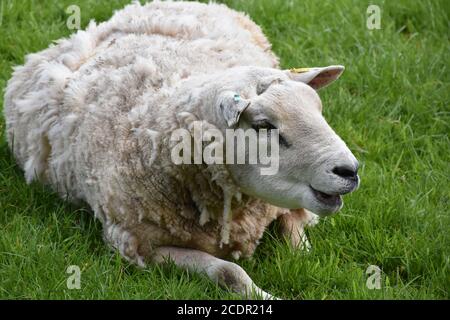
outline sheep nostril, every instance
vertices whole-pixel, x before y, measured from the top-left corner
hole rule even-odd
[[[331,171],[335,174],[343,178],[352,180],[356,180],[357,178],[357,168],[355,171],[355,169],[343,166],[337,166]]]

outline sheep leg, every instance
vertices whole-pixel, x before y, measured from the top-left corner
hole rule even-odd
[[[310,226],[317,224],[318,220],[318,216],[309,211],[305,209],[299,209],[297,210],[293,210],[279,217],[280,226],[282,235],[286,237],[291,243],[294,247],[308,251],[310,250],[311,246],[309,242],[306,234],[304,228],[309,225]]]
[[[213,281],[224,287],[228,288],[237,293],[249,298],[254,297],[259,297],[265,299],[277,299],[255,285],[255,284],[244,270],[238,265],[234,263],[217,258],[207,253],[197,250],[174,247],[160,247],[155,250],[153,261],[157,263],[163,263],[171,259],[177,266],[191,271],[205,274]]]
[[[138,253],[139,242],[137,237],[131,232],[127,230],[116,224],[109,224],[107,223],[104,227],[104,238],[107,243],[113,248],[119,250],[120,254],[127,260],[131,262],[135,263],[140,267],[145,267],[144,257]]]

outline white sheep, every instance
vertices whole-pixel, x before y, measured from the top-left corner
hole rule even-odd
[[[109,21],[97,25],[92,21],[88,27],[40,52],[28,55],[24,66],[17,67],[7,86],[4,109],[8,142],[28,181],[38,179],[72,200],[86,202],[103,225],[105,239],[127,259],[143,267],[148,261],[163,262],[170,258],[179,266],[206,274],[213,280],[245,296],[257,295],[267,299],[273,296],[258,288],[240,266],[220,258],[251,256],[268,225],[279,217],[284,232],[297,247],[308,242],[302,228],[317,217],[303,207],[321,216],[338,211],[342,206],[341,195],[352,191],[358,186],[357,161],[345,144],[328,125],[321,114],[321,103],[316,91],[339,77],[344,67],[278,70],[278,61],[261,29],[244,14],[233,11],[223,5],[176,2],[153,2],[143,6],[134,3],[115,13]],[[279,170],[276,175],[260,175],[261,164],[187,164],[175,165],[171,158],[171,133],[180,128],[191,130],[196,119],[222,131],[228,128],[278,128],[280,133]]]

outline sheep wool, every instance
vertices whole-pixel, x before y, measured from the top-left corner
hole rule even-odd
[[[155,247],[168,245],[199,249],[220,257],[251,256],[268,224],[282,214],[284,210],[242,194],[224,165],[175,165],[170,159],[171,133],[181,127],[191,129],[193,120],[204,120],[203,110],[197,107],[206,93],[200,89],[208,85],[209,76],[233,67],[248,66],[278,68],[278,61],[261,29],[244,14],[228,9],[225,5],[176,2],[155,2],[143,5],[136,2],[115,13],[110,20],[99,24],[91,21],[85,31],[80,30],[67,39],[58,40],[46,50],[26,56],[25,65],[16,67],[6,89],[4,109],[8,142],[19,164],[23,168],[27,182],[38,180],[50,186],[65,198],[88,205],[103,225],[105,240],[130,260],[143,266]]]

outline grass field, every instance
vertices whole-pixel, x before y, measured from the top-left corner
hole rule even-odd
[[[359,191],[345,198],[345,207],[338,215],[324,219],[318,226],[307,231],[314,249],[308,254],[293,249],[277,237],[273,227],[265,235],[253,259],[239,262],[259,286],[279,297],[289,299],[448,299],[450,288],[450,178],[449,135],[450,113],[449,102],[450,84],[449,1],[305,1],[250,1],[225,1],[230,7],[247,12],[265,31],[284,67],[315,66],[342,64],[348,68],[339,81],[321,92],[326,118],[360,160],[362,184]],[[100,225],[86,210],[73,207],[39,184],[27,185],[6,144],[4,134],[4,118],[0,116],[0,298],[51,299],[176,299],[238,298],[197,275],[189,274],[172,266],[163,267],[153,266],[141,270],[127,263],[103,244]],[[82,27],[91,19],[102,22],[129,1],[92,1],[72,0],[18,1],[0,0],[0,88],[4,88],[14,65],[21,64],[25,54],[44,49],[54,40],[70,34],[66,24],[65,8],[72,4],[80,6]],[[377,4],[381,9],[381,30],[368,30],[366,26],[368,4]],[[371,290],[366,287],[368,265],[375,265],[382,269],[382,288]],[[66,285],[68,265],[78,265],[81,269],[81,290],[69,290]]]

